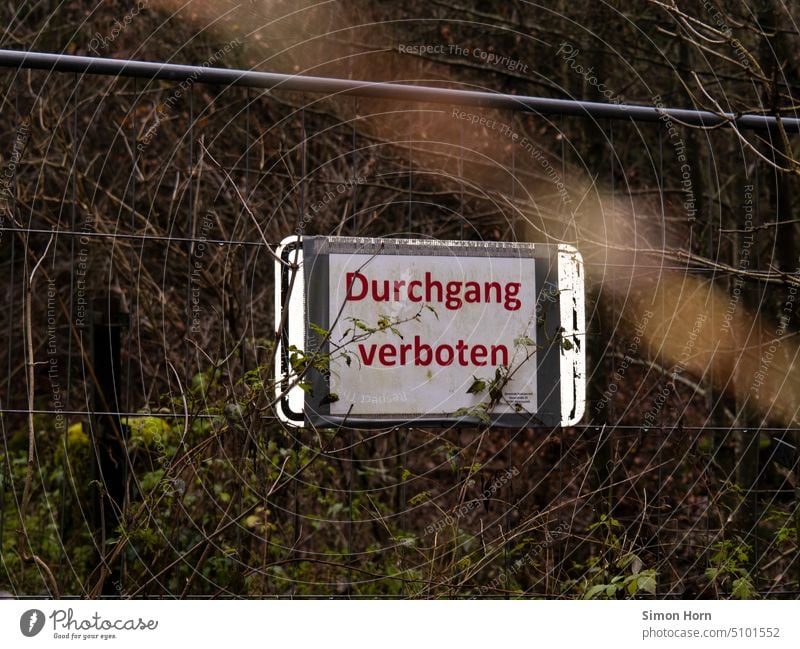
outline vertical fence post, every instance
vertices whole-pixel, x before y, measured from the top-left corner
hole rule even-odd
[[[119,413],[121,400],[121,373],[120,361],[121,331],[124,325],[125,315],[121,309],[119,296],[112,294],[93,300],[91,345],[93,369],[96,384],[93,394],[93,425],[96,460],[94,468],[99,487],[95,492],[94,510],[96,526],[99,530],[101,539],[100,552],[102,557],[107,545],[107,540],[115,535],[120,522],[120,515],[124,508],[127,467],[126,446]],[[102,596],[115,595],[121,591],[120,571],[117,566],[106,566],[110,573],[103,585]]]
[[[760,562],[758,554],[758,528],[760,520],[754,499],[757,495],[759,471],[759,428],[751,429],[746,428],[737,430],[734,435],[737,460],[735,476],[737,486],[741,491],[738,495],[736,503],[736,514],[735,518],[739,533],[751,552],[748,552],[749,558],[748,572],[755,577],[753,582],[757,582],[757,568]]]
[[[796,593],[800,591],[800,433],[794,430],[793,441],[795,446],[794,453],[794,472],[795,476],[794,509],[795,540],[796,546],[796,550],[793,561],[794,563],[790,574],[794,575],[797,581],[795,589]]]

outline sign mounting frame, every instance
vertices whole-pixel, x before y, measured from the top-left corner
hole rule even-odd
[[[355,237],[289,237],[284,239],[275,253],[283,263],[275,262],[275,311],[279,340],[276,355],[276,411],[281,421],[290,426],[368,428],[420,426],[456,426],[543,427],[575,425],[582,417],[585,409],[585,330],[583,262],[576,248],[562,244],[449,241]],[[417,275],[402,272],[415,280],[394,282],[394,297],[399,299],[398,286],[407,300],[423,303],[420,267],[440,270],[453,264],[473,280],[482,270],[497,278],[515,270],[523,278],[533,268],[532,287],[522,288],[528,311],[535,296],[530,334],[537,344],[535,353],[527,355],[533,365],[522,370],[513,365],[500,367],[509,379],[496,372],[492,382],[491,367],[478,369],[463,361],[482,361],[484,345],[476,344],[470,357],[465,341],[459,338],[457,347],[444,344],[437,349],[447,352],[437,358],[449,367],[456,351],[461,355],[454,365],[465,365],[463,383],[443,396],[468,394],[472,379],[503,388],[522,381],[526,371],[534,391],[534,410],[512,403],[504,396],[474,406],[445,410],[414,402],[425,402],[425,391],[416,380],[409,400],[402,379],[409,376],[407,367],[399,367],[397,348],[402,351],[404,364],[426,365],[421,360],[419,335],[410,337],[418,346],[412,356],[410,343],[360,345],[357,361],[336,342],[347,318],[347,331],[353,341],[393,332],[404,341],[398,322],[405,327],[422,327],[420,313],[385,320],[381,330],[352,315],[355,297],[370,294],[365,271],[381,264],[383,269],[417,267]],[[378,382],[383,378],[399,384],[394,397],[384,390],[379,398],[358,400],[342,386]],[[443,315],[446,329],[456,329],[460,324],[451,311],[456,301],[435,305],[423,304],[429,325]],[[474,315],[479,306],[480,313],[470,335],[490,321],[500,304],[465,306],[464,310]],[[439,366],[435,381],[427,371],[432,386],[443,385],[449,376]],[[392,367],[387,375],[376,374],[377,357]],[[515,297],[507,290],[505,310],[518,309]],[[361,338],[352,333],[355,324],[365,329]],[[434,291],[442,291],[431,278],[426,276]],[[389,294],[371,296],[391,301]],[[511,329],[507,328],[504,340],[509,340]],[[407,309],[408,304],[392,308]]]

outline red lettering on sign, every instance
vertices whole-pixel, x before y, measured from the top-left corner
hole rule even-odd
[[[508,348],[504,345],[491,345],[491,365],[494,366],[500,365],[507,366],[509,362],[508,357]]]
[[[492,366],[507,366],[509,362],[509,350],[504,344],[492,345],[488,348],[484,345],[478,344],[471,346],[460,338],[454,346],[445,343],[433,346],[422,342],[420,336],[416,335],[413,343],[403,343],[397,346],[393,343],[375,344],[358,344],[358,351],[364,366],[372,366],[376,363],[388,367],[411,365],[426,367],[434,363],[444,367],[454,364],[464,367],[471,366],[486,366],[488,356]]]
[[[373,298],[376,302],[385,301],[389,301],[389,281],[385,280],[382,282],[383,286],[383,293],[381,294],[378,293],[378,288],[379,282],[374,280],[373,279],[372,286],[372,290]]]
[[[418,280],[414,280],[409,283],[408,292],[409,300],[413,302],[418,302],[422,301],[422,297],[414,293],[414,288],[422,287],[422,282]]]
[[[359,344],[358,346],[360,354],[365,365],[371,366],[375,356],[376,347],[375,343],[369,346],[370,351],[367,354],[365,345]]]
[[[484,282],[452,280],[444,283],[433,278],[431,272],[425,272],[423,280],[410,280],[368,279],[362,272],[346,272],[346,289],[348,301],[362,301],[370,295],[375,302],[402,301],[435,303],[443,303],[448,310],[459,310],[464,304],[493,303],[501,304],[507,311],[515,311],[521,308],[521,300],[518,296],[521,289],[521,282],[508,282],[488,281]]]
[[[368,289],[368,285],[366,277],[360,273],[346,273],[346,283],[347,299],[357,301],[362,299],[367,295]],[[353,284],[356,279],[360,281],[361,285],[361,292],[357,296],[353,291]]]
[[[395,362],[394,360],[397,354],[397,349],[391,344],[385,344],[380,347],[379,357],[380,361],[383,365],[390,366],[394,366]]]

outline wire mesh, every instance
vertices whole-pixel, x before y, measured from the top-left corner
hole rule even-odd
[[[700,215],[692,221],[681,212],[677,147],[665,124],[610,123],[486,109],[514,138],[492,134],[501,146],[491,149],[464,120],[453,123],[438,105],[311,98],[301,93],[194,84],[179,98],[179,81],[76,76],[21,69],[3,73],[3,93],[16,115],[2,127],[2,148],[10,152],[22,133],[26,148],[13,169],[11,217],[0,228],[5,299],[0,325],[6,333],[0,488],[0,587],[23,595],[251,597],[575,597],[621,582],[636,597],[709,597],[747,591],[765,597],[798,597],[797,428],[775,419],[758,418],[703,376],[677,375],[656,350],[633,346],[627,311],[635,279],[662,283],[671,276],[730,286],[740,274],[722,212],[724,191],[714,170],[735,154],[731,133],[704,132],[690,165],[707,189],[696,188]],[[600,279],[591,289],[592,397],[584,423],[569,429],[479,429],[293,430],[282,427],[272,411],[271,382],[275,340],[271,249],[289,233],[503,239],[580,242],[572,206],[589,195],[602,206],[595,218],[606,228],[627,227],[635,240],[654,213],[658,224],[651,254],[619,255],[610,246],[587,242],[586,270]],[[782,307],[791,288],[782,269],[751,280],[750,309]],[[595,180],[571,197],[553,191],[579,174]],[[674,386],[652,419],[646,419],[672,376]],[[767,197],[758,179],[759,163],[748,159],[756,174],[751,194]],[[670,295],[655,291],[664,314]],[[681,248],[674,241],[688,231],[689,245]],[[614,385],[607,409],[596,407]]]

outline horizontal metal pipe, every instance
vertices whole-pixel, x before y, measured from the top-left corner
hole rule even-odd
[[[762,129],[776,127],[778,118],[770,115],[721,113],[699,110],[623,104],[617,104],[528,96],[520,96],[489,92],[319,77],[141,61],[7,50],[0,50],[0,66],[139,78],[288,90],[328,95],[341,94],[411,102],[426,102],[459,106],[469,106],[531,112],[543,115],[557,115],[652,122],[672,120],[688,125],[709,127],[734,124],[741,129]],[[793,117],[779,117],[786,131],[800,132],[800,119]]]

